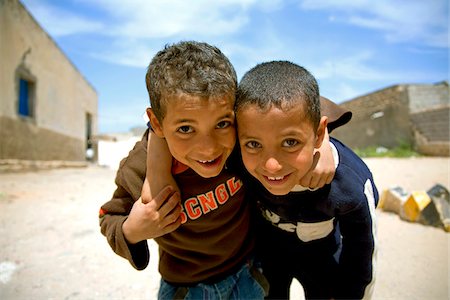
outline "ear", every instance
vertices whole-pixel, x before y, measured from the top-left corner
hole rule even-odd
[[[326,116],[322,116],[317,129],[316,134],[315,148],[320,148],[325,137],[326,135],[328,138],[327,129],[328,119]]]
[[[162,128],[162,126],[151,108],[147,108],[146,111],[148,117],[152,128],[154,133],[159,137],[162,138],[164,138],[164,134]]]

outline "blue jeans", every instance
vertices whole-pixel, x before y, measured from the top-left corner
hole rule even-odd
[[[259,271],[250,264],[244,264],[239,271],[214,284],[206,284],[200,283],[194,286],[182,287],[172,285],[162,279],[161,280],[160,287],[158,295],[158,299],[163,300],[177,299],[181,296],[182,299],[250,299],[264,299],[265,293],[265,287],[267,287],[265,279]]]

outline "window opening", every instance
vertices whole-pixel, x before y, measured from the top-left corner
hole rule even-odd
[[[90,113],[86,113],[86,159],[89,160],[93,160],[94,158],[95,152],[93,148],[92,133],[92,116]]]
[[[19,93],[18,114],[22,116],[29,117],[33,117],[33,94],[34,84],[30,81],[27,80],[23,78],[19,78]]]

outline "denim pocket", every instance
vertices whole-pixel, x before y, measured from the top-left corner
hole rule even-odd
[[[249,272],[251,276],[255,281],[262,289],[264,293],[264,296],[268,296],[269,288],[269,282],[257,266],[254,265],[253,262],[249,268]]]

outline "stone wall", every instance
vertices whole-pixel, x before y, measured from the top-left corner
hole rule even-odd
[[[450,156],[450,107],[441,107],[439,108],[432,109],[411,114],[411,119],[413,124],[413,128],[415,139],[415,147],[418,152],[426,155],[435,156]]]
[[[346,125],[333,131],[332,136],[338,138],[352,148],[366,148],[370,146],[392,148],[405,144],[411,144],[420,154],[438,156],[450,156],[450,110],[449,87],[446,81],[435,84],[398,85],[365,95],[340,105],[354,112],[352,120]]]
[[[353,113],[352,119],[348,124],[333,131],[332,136],[336,137],[353,149],[360,148],[365,148],[371,146],[382,146],[388,148],[395,147],[402,143],[412,143],[414,137],[409,118],[407,93],[405,87],[400,85],[384,89],[355,99],[341,104],[345,108],[350,109]]]
[[[85,141],[62,134],[55,131],[37,127],[37,126],[23,122],[17,122],[16,120],[6,117],[0,117],[0,137],[1,141],[0,154],[0,159],[43,160],[41,161],[52,160],[57,160],[80,161],[85,160],[86,145]]]
[[[412,85],[408,85],[407,88],[410,105],[410,113],[412,114],[424,111],[428,111],[434,109],[438,109],[444,107],[449,107],[450,103],[449,96],[449,87],[448,82],[444,81],[436,84],[430,85],[420,84]]]

